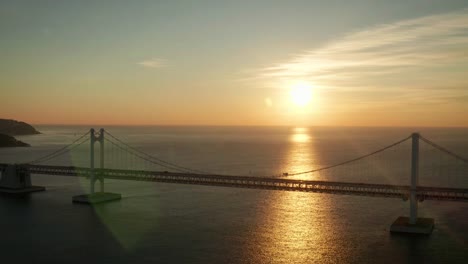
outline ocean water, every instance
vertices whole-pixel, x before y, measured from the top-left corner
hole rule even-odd
[[[389,227],[398,216],[409,214],[409,203],[399,199],[291,192],[125,181],[106,180],[106,191],[122,193],[123,200],[91,207],[71,203],[71,196],[88,192],[89,184],[82,178],[39,175],[33,175],[33,184],[46,186],[47,191],[20,198],[0,195],[0,225],[3,229],[0,245],[0,256],[11,261],[43,263],[47,262],[164,263],[465,263],[468,258],[468,204],[459,202],[424,201],[419,206],[419,216],[435,218],[436,226],[431,236],[403,236],[390,234]],[[195,169],[221,174],[279,177],[296,172],[307,171],[339,163],[387,146],[417,132],[459,155],[468,157],[468,128],[315,128],[271,127],[104,127],[108,132],[139,150],[167,161]],[[402,184],[409,184],[411,141],[406,141],[394,147],[370,157],[347,165],[320,172],[286,177],[296,179]],[[33,145],[29,148],[0,148],[0,163],[18,163],[31,161],[67,144],[80,135],[88,131],[90,127],[70,126],[37,126],[43,134],[17,138]],[[468,169],[465,164],[421,142],[420,185],[468,188]],[[124,154],[110,143],[105,143],[105,167],[113,167],[161,170],[169,170]],[[51,164],[89,166],[89,146],[82,144],[67,155],[47,162]]]

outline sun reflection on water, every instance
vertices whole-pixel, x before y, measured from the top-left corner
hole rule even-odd
[[[314,165],[318,164],[318,156],[315,150],[314,145],[314,141],[308,128],[299,127],[291,130],[292,132],[289,138],[290,145],[288,155],[286,158],[285,168],[283,168],[283,172],[292,173],[310,170],[314,169]],[[314,175],[305,174],[303,175],[291,176],[290,179],[312,180],[314,179]]]
[[[300,263],[323,262],[326,260],[326,254],[335,246],[328,243],[330,224],[331,226],[333,221],[328,221],[329,215],[328,209],[329,205],[326,199],[321,195],[305,193],[291,192],[279,192],[275,197],[270,212],[271,219],[274,219],[271,224],[272,240],[275,244],[269,245],[270,249],[273,253],[278,246],[283,248],[281,255],[276,255],[275,260],[279,263],[285,262],[292,263]]]
[[[340,255],[339,250],[336,245],[330,242],[331,238],[330,233],[335,232],[334,220],[332,217],[333,205],[327,197],[322,194],[305,193],[297,192],[273,192],[266,206],[265,214],[263,220],[269,228],[265,240],[266,248],[264,253],[272,256],[272,262],[279,263],[310,263],[315,262],[320,263],[330,262],[330,252]],[[287,162],[285,166],[285,171],[293,172],[310,170],[314,168],[314,164],[319,164],[318,159],[318,155],[314,148],[314,139],[308,128],[294,128],[289,138],[290,148],[286,158]],[[289,178],[296,179],[313,180],[315,176],[307,174]],[[281,248],[281,254],[278,254],[278,248]]]
[[[310,139],[309,135],[305,134],[301,134],[297,133],[299,134],[293,134],[291,137],[291,141],[297,143],[304,143],[309,142]]]

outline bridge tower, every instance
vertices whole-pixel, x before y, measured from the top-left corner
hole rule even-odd
[[[390,231],[393,232],[410,233],[425,234],[429,234],[432,232],[434,225],[434,219],[430,218],[418,218],[418,196],[419,174],[419,147],[420,133],[413,133],[411,137],[412,141],[411,154],[411,166],[410,189],[409,195],[410,205],[410,214],[409,218],[400,216],[391,226]],[[422,202],[422,198],[420,201]]]
[[[104,192],[104,180],[102,172],[104,168],[104,129],[101,128],[97,137],[95,134],[95,130],[92,128],[90,131],[90,166],[91,170],[90,183],[90,193],[93,194],[95,193],[95,183],[98,179],[100,183],[100,192]],[[96,142],[98,142],[100,146],[100,159],[99,161],[100,165],[99,167],[100,171],[101,172],[96,175],[95,170],[95,149],[94,147]]]
[[[100,129],[97,136],[93,127],[90,130],[90,177],[90,194],[81,195],[73,197],[73,202],[79,203],[83,203],[92,204],[106,202],[121,199],[121,195],[114,193],[104,192],[104,175],[105,171],[104,164],[105,151],[104,146],[104,138],[105,132],[103,128]],[[98,142],[100,146],[100,151],[99,168],[98,173],[96,173],[95,166],[95,143]],[[101,187],[99,192],[95,192],[95,184],[98,179]]]

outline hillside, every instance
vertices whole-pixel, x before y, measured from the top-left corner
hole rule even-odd
[[[29,147],[30,145],[21,141],[17,140],[13,137],[8,135],[2,134],[0,134],[0,147]]]
[[[0,134],[11,135],[9,136],[22,135],[27,135],[40,134],[40,132],[38,131],[32,126],[28,124],[27,123],[9,119],[0,119]]]

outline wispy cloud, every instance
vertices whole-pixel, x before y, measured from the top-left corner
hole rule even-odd
[[[142,61],[137,63],[137,64],[145,67],[154,68],[159,68],[167,66],[166,60],[157,58],[153,58],[151,59]]]
[[[386,90],[401,91],[415,90],[415,97],[420,89],[433,90],[445,89],[444,96],[463,95],[468,95],[468,38],[468,8],[459,11],[429,16],[382,25],[351,33],[320,48],[304,52],[291,58],[287,61],[277,63],[259,70],[256,77],[268,82],[281,83],[287,80],[307,80],[325,89],[343,91],[347,90],[358,91]],[[467,89],[458,89],[463,86]]]

